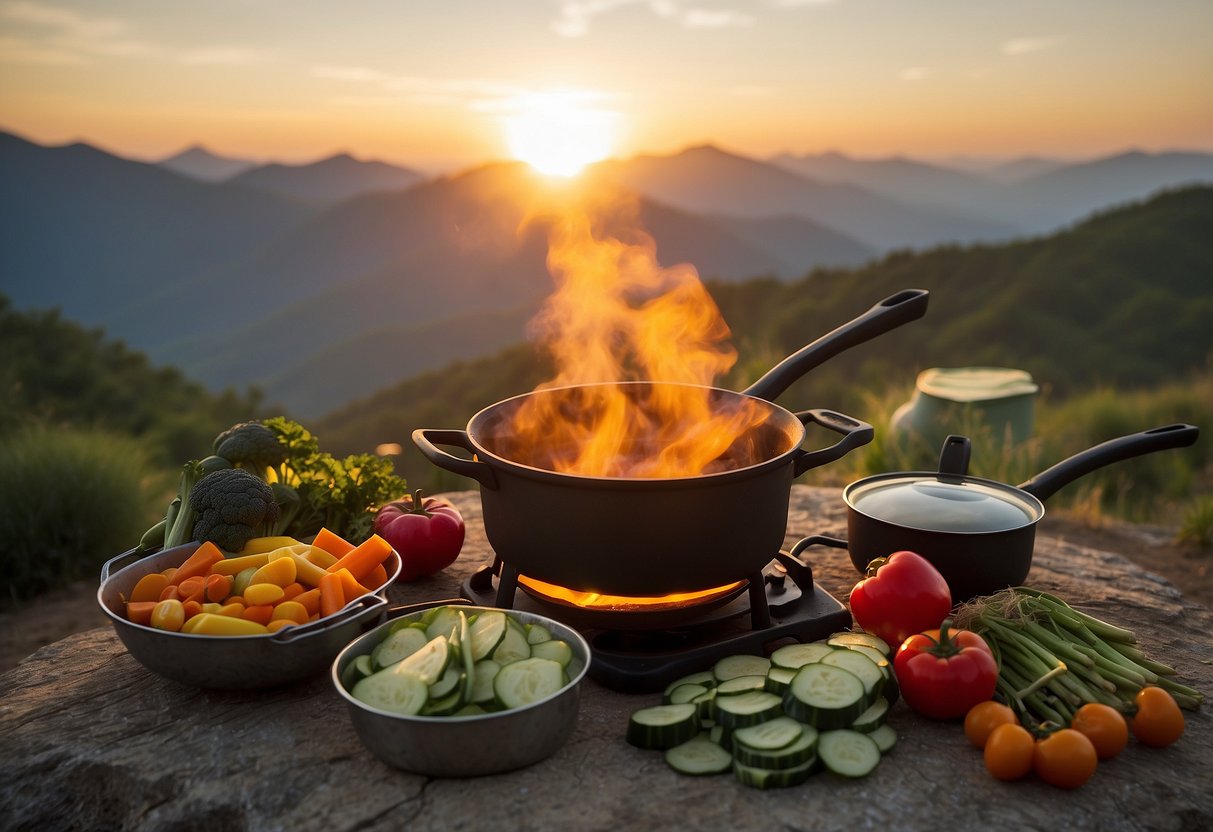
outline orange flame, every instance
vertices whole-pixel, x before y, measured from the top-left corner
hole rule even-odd
[[[745,434],[764,421],[769,411],[741,398],[724,405],[709,386],[732,366],[737,355],[728,342],[729,330],[694,268],[687,263],[665,268],[657,262],[655,241],[639,227],[635,202],[615,195],[605,200],[568,192],[550,218],[548,267],[558,287],[532,325],[557,365],[557,376],[536,390],[595,384],[563,394],[524,398],[511,423],[512,438],[535,452],[536,464],[565,473],[604,477],[682,477],[703,474]],[[663,383],[644,385],[627,384],[638,381]]]

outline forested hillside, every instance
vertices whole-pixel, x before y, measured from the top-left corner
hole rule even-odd
[[[928,367],[983,365],[1019,367],[1030,371],[1048,396],[1059,397],[1098,386],[1149,387],[1209,369],[1213,347],[1213,188],[1197,187],[1164,194],[1146,203],[1109,212],[1050,237],[997,246],[944,247],[919,254],[897,253],[857,270],[820,270],[795,283],[762,280],[711,286],[740,351],[738,366],[720,385],[739,389],[785,355],[856,316],[881,299],[903,288],[926,288],[932,292],[927,316],[837,357],[794,386],[780,400],[788,408],[831,407],[862,417],[872,398],[891,388],[911,386],[916,373]],[[408,436],[415,427],[460,428],[480,407],[529,390],[548,375],[532,347],[522,346],[479,361],[462,363],[399,384],[334,413],[317,423],[317,431],[338,453],[391,441],[405,446],[402,468],[418,486],[444,481],[415,451]]]

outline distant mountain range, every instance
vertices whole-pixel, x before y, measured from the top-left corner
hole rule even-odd
[[[301,418],[329,411],[343,402],[455,358],[474,358],[523,339],[525,322],[550,290],[543,223],[524,224],[525,204],[545,182],[520,164],[491,164],[434,180],[400,167],[338,156],[308,165],[253,165],[195,148],[155,165],[132,161],[80,144],[49,148],[0,132],[0,288],[18,308],[61,308],[67,317],[105,330],[213,387],[256,385]],[[767,276],[790,282],[814,270],[859,267],[894,249],[1022,238],[1049,216],[1058,224],[1182,181],[1213,181],[1213,154],[1129,154],[1075,166],[1024,161],[1024,170],[976,173],[906,160],[860,161],[837,155],[760,161],[700,146],[675,154],[601,163],[585,175],[589,182],[635,192],[639,214],[664,264],[691,262],[705,278],[727,282]]]

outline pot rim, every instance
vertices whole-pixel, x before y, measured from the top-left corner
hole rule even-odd
[[[995,480],[969,475],[942,474],[938,471],[902,471],[874,475],[852,482],[843,488],[843,498],[848,510],[866,519],[910,530],[950,535],[978,536],[1015,532],[1036,526],[1045,515],[1046,509],[1042,500],[1026,490]],[[933,481],[945,484],[972,484],[986,487],[1005,503],[1012,504],[1012,496],[1019,502],[1028,506],[1035,515],[1020,525],[1002,529],[953,530],[930,528],[920,525],[894,521],[876,516],[857,507],[853,498],[855,491],[883,483],[891,483],[903,479],[906,484],[922,481]]]
[[[581,483],[587,486],[662,489],[672,486],[700,486],[746,478],[785,464],[801,447],[807,432],[805,426],[795,414],[778,404],[749,394],[707,385],[685,383],[636,380],[619,382],[598,382],[550,387],[515,395],[484,407],[470,418],[465,428],[469,443],[477,457],[486,458],[516,474],[543,481],[562,483]],[[791,441],[786,451],[747,466],[685,477],[611,477],[559,472],[506,458],[488,449],[477,435],[476,424],[513,403],[539,395],[553,394],[566,390],[612,387],[671,386],[700,389],[756,403],[792,428]]]

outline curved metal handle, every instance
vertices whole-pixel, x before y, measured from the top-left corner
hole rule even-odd
[[[847,549],[849,545],[848,541],[842,539],[824,535],[814,535],[802,539],[795,544],[790,550],[790,554],[794,557],[798,559],[800,554],[806,549],[814,545],[822,545],[834,548]]]
[[[745,390],[745,394],[772,401],[798,379],[833,356],[904,324],[922,317],[926,312],[929,295],[927,290],[911,289],[899,292],[881,301],[858,317],[816,340],[782,361]]]
[[[426,601],[412,604],[396,605],[389,608],[385,614],[385,619],[390,620],[428,609],[443,606],[466,606],[471,605],[471,601],[463,598],[448,598]]]
[[[342,624],[369,611],[388,603],[386,598],[373,594],[361,595],[347,604],[342,609],[330,616],[298,626],[286,627],[272,634],[271,640],[280,643],[288,643],[328,628]]]
[[[804,424],[813,423],[844,436],[837,443],[831,446],[811,452],[797,449],[794,465],[794,478],[813,468],[840,458],[856,448],[871,442],[874,436],[874,429],[870,424],[840,413],[823,409],[814,409],[793,414]]]
[[[107,560],[101,567],[100,579],[100,583],[105,583],[109,578],[117,563],[134,555],[139,555],[138,546]],[[136,561],[141,557],[135,557]],[[148,556],[153,553],[149,553]]]
[[[1199,438],[1199,427],[1178,423],[1116,438],[1091,448],[1054,465],[1018,487],[1043,501],[1069,483],[1098,469],[1119,461],[1161,450],[1190,446]]]
[[[943,443],[939,459],[938,471],[941,479],[946,481],[949,477],[954,478],[963,478],[967,475],[971,457],[971,441],[968,437],[953,434],[947,436]]]
[[[462,448],[471,452],[470,440],[465,430],[454,430],[416,429],[412,433],[413,442],[430,462],[443,469],[475,480],[485,487],[496,490],[498,486],[495,474],[487,464],[476,460],[470,460],[455,456],[439,449],[436,445],[447,445]]]

